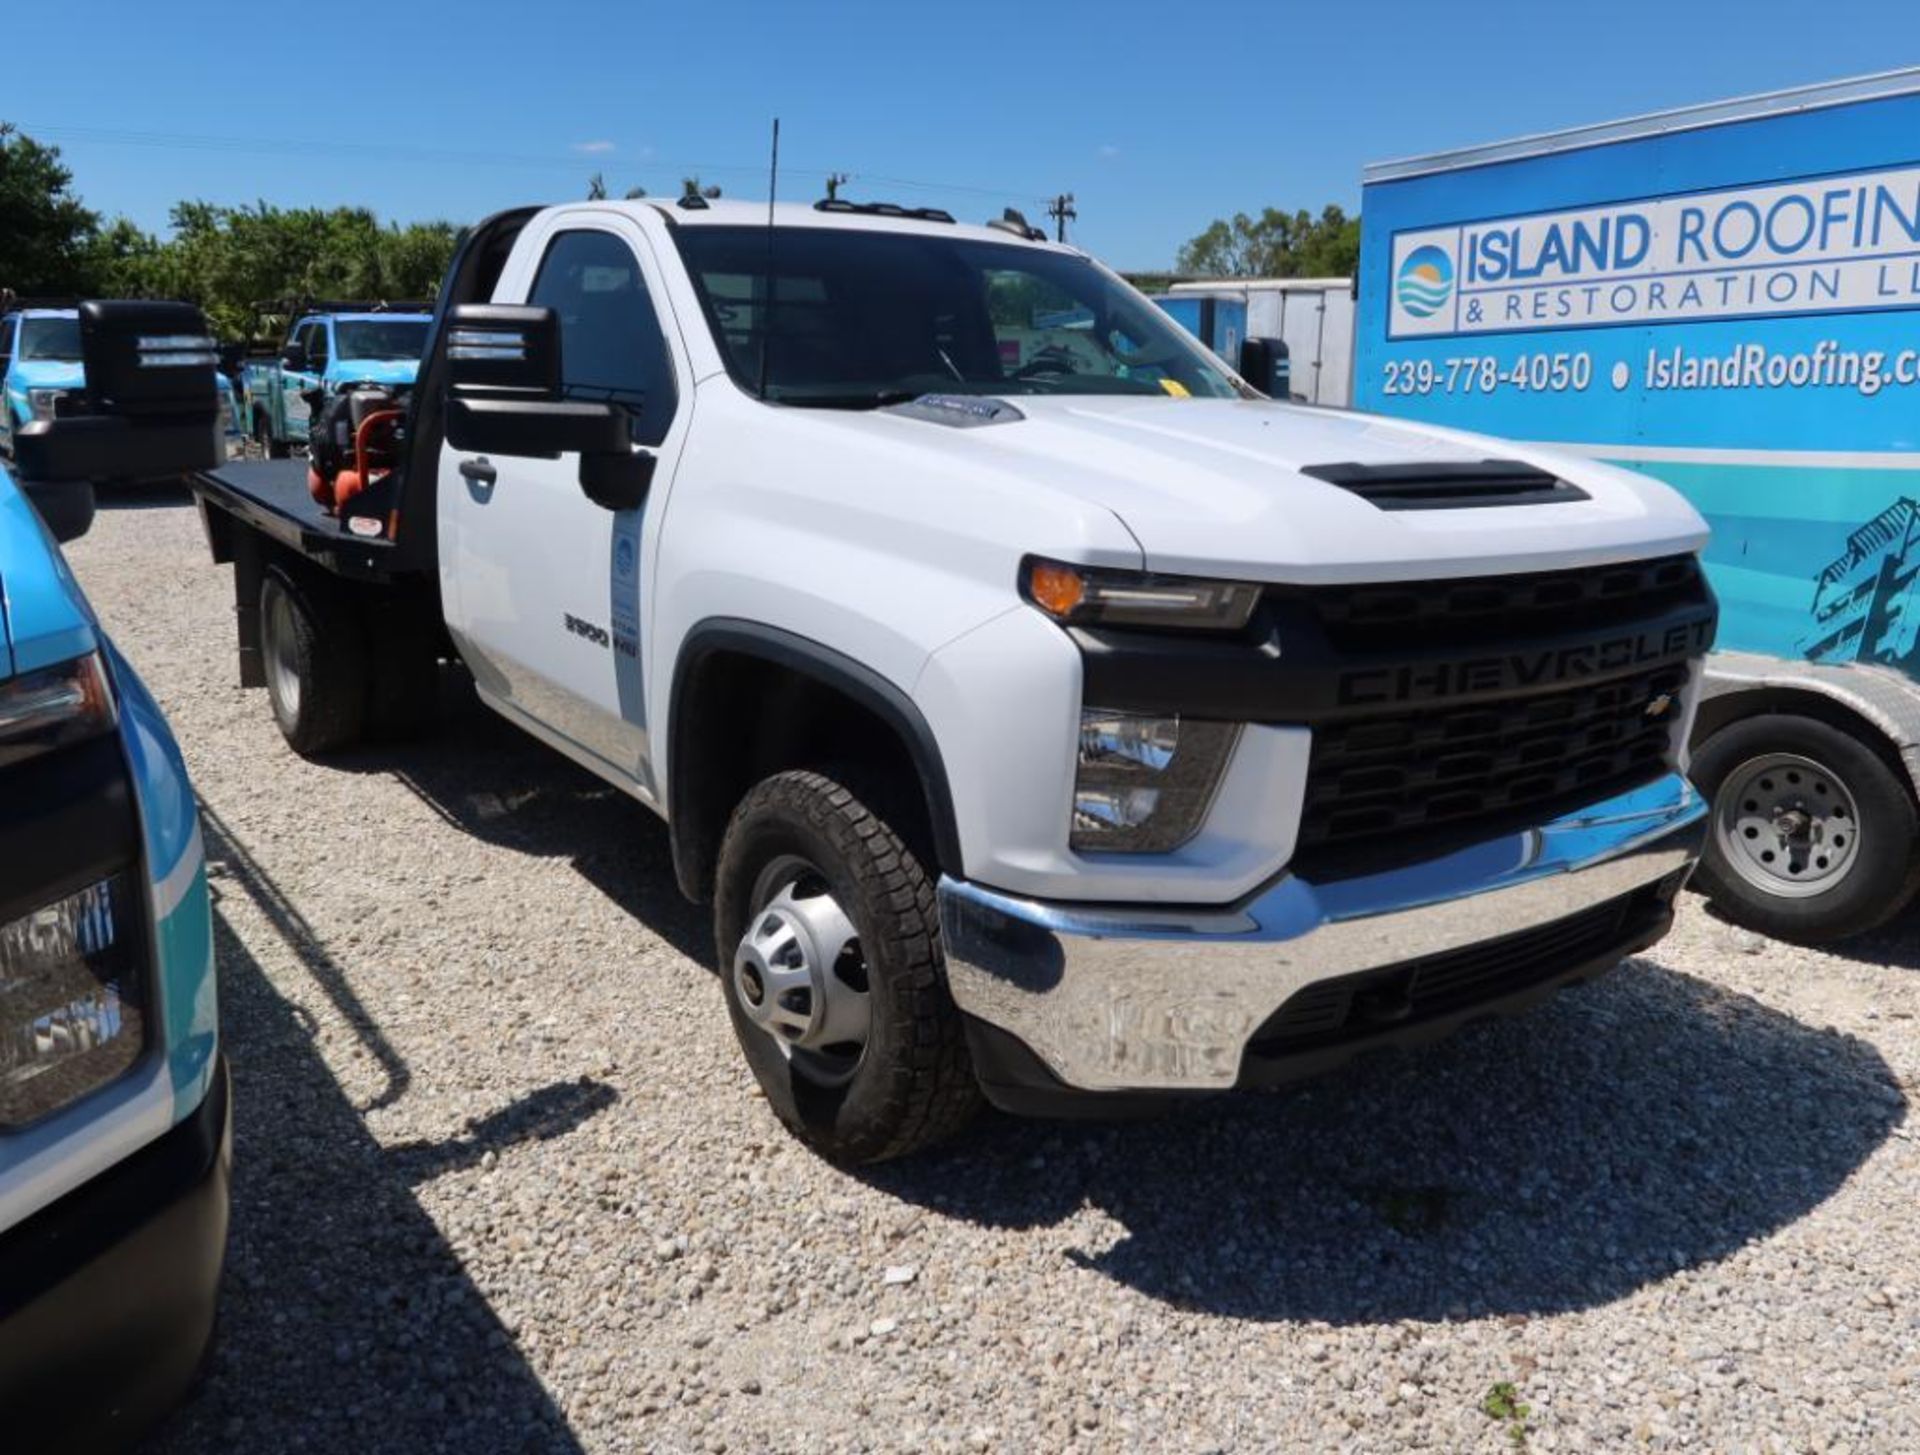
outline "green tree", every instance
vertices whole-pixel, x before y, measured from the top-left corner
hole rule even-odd
[[[604,200],[608,194],[603,174],[597,170],[589,179],[586,195],[586,200]]]
[[[1316,217],[1303,210],[1288,213],[1269,206],[1256,218],[1241,212],[1229,220],[1216,220],[1180,249],[1177,267],[1182,274],[1216,277],[1350,277],[1358,265],[1361,218],[1347,216],[1338,205],[1329,205]]]
[[[72,176],[56,147],[43,145],[20,133],[12,124],[0,122],[0,284],[23,296],[81,292],[87,281],[88,249],[99,220],[70,190]]]
[[[367,209],[279,209],[263,202],[244,208],[225,208],[202,202],[184,202],[173,208],[171,240],[161,245],[162,259],[154,271],[170,293],[199,303],[219,331],[231,337],[249,328],[255,302],[308,296],[386,299],[428,297],[435,291],[452,253],[458,231],[447,221],[383,226]]]

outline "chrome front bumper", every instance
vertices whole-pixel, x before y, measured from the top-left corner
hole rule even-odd
[[[1470,946],[1562,918],[1690,870],[1705,836],[1707,806],[1681,775],[1673,775],[1554,820],[1401,869],[1317,884],[1285,874],[1238,906],[1194,909],[1045,902],[1017,898],[968,882],[942,878],[939,899],[952,995],[961,1009],[1022,1041],[1066,1087],[1087,1091],[1226,1089],[1237,1083],[1248,1039],[1293,995],[1309,984]]]

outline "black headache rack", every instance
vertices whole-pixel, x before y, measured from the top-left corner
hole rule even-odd
[[[86,386],[74,403],[49,420],[36,420],[20,428],[14,439],[14,476],[58,539],[67,540],[84,532],[92,520],[94,483],[165,478],[214,464],[225,454],[213,368],[217,355],[203,315],[191,305],[169,302],[89,301],[77,305]]]
[[[307,462],[295,459],[235,462],[198,469],[190,475],[215,561],[259,567],[263,541],[307,560],[329,573],[368,582],[429,581],[437,575],[436,475],[440,442],[444,435],[445,352],[440,343],[447,309],[454,303],[490,297],[519,231],[538,208],[526,207],[495,214],[462,235],[436,302],[366,303],[304,298],[268,301],[268,307],[290,306],[294,312],[420,311],[433,314],[422,361],[401,428],[402,452],[385,515],[341,518],[322,511],[307,489]],[[361,534],[377,523],[379,534]]]

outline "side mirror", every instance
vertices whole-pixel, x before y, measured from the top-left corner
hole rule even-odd
[[[15,477],[39,489],[55,482],[85,482],[106,479],[152,479],[215,466],[224,458],[215,371],[218,353],[199,309],[182,303],[88,301],[80,305],[81,352],[87,383],[80,411],[22,426],[15,438]]]
[[[24,493],[55,539],[62,544],[84,535],[90,528],[95,512],[95,496],[92,482],[83,480],[45,481],[26,480],[21,482]]]
[[[588,497],[608,509],[635,509],[644,499],[654,468],[654,456],[633,448],[631,411],[621,402],[571,399],[562,396],[559,322],[552,309],[506,305],[461,305],[452,310],[444,330],[446,357],[446,436],[453,449],[479,454],[555,459],[565,454],[580,454],[579,481]]]
[[[1239,353],[1238,372],[1245,381],[1272,398],[1284,401],[1291,397],[1289,351],[1284,341],[1272,338],[1248,337],[1242,340]]]
[[[307,372],[310,366],[305,346],[297,342],[290,342],[283,347],[279,361],[284,369],[296,372]]]

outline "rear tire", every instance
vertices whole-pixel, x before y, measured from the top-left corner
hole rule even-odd
[[[1696,882],[1717,910],[1735,923],[1779,939],[1810,944],[1826,943],[1870,931],[1899,913],[1920,885],[1920,817],[1909,785],[1870,745],[1827,722],[1795,714],[1766,713],[1736,721],[1709,738],[1693,755],[1691,777],[1711,804],[1710,833]]]
[[[274,438],[270,420],[263,407],[256,414],[254,425],[254,434],[263,458],[274,459],[283,459],[288,457],[289,450],[287,444]]]
[[[721,975],[731,1019],[745,1056],[776,1114],[795,1135],[830,1159],[847,1164],[869,1163],[919,1152],[958,1131],[976,1111],[981,1097],[966,1048],[962,1018],[948,993],[932,879],[896,825],[902,816],[879,811],[880,794],[858,794],[845,783],[818,771],[787,771],[764,780],[748,793],[732,816],[718,859],[715,918]]]
[[[267,569],[260,593],[261,644],[269,697],[276,720],[288,744],[303,756],[318,756],[356,744],[362,734],[368,695],[367,656],[359,617],[328,581],[305,581],[277,564]]]

